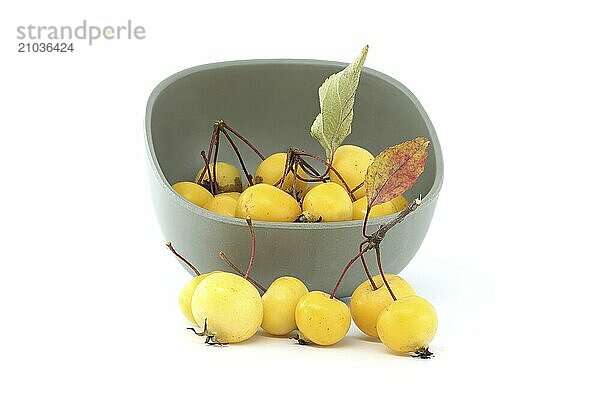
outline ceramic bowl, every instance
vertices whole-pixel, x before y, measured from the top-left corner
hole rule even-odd
[[[202,272],[229,269],[218,256],[219,251],[225,252],[236,265],[245,270],[250,256],[250,235],[245,221],[214,214],[185,200],[170,187],[174,182],[192,180],[201,165],[200,150],[208,147],[213,121],[222,119],[249,138],[265,155],[285,151],[291,145],[322,156],[323,151],[309,133],[310,127],[319,110],[318,88],[326,77],[344,68],[346,64],[335,62],[311,60],[249,60],[202,65],[181,71],[162,81],[152,92],[147,103],[145,125],[151,195],[159,224],[165,238]],[[439,142],[430,120],[415,96],[403,85],[389,76],[364,67],[356,96],[352,132],[344,142],[367,148],[375,155],[386,148],[417,136],[425,136],[431,140],[426,169],[412,189],[405,194],[408,200],[422,195],[422,205],[388,233],[381,247],[383,264],[386,272],[397,274],[410,262],[423,241],[433,216],[443,178],[443,163]],[[255,221],[256,257],[252,276],[266,286],[279,276],[288,275],[299,277],[312,290],[331,291],[345,264],[356,252],[361,238],[362,221],[308,224],[263,222]],[[339,297],[350,296],[354,288],[366,278],[359,261],[350,269],[338,292]],[[239,148],[252,174],[260,161],[243,143]],[[220,160],[237,164],[235,154],[221,145]],[[371,219],[369,232],[394,216]],[[376,272],[375,256],[370,253],[367,258],[371,271]]]

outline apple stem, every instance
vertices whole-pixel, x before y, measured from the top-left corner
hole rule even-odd
[[[255,234],[252,222],[250,217],[246,217],[246,221],[249,227],[250,232],[251,236],[251,255],[246,273],[245,272],[244,278],[248,279],[250,273],[253,266],[255,255],[255,249],[256,245]]]
[[[368,239],[369,237],[366,233],[368,218],[371,210],[371,206],[372,205],[368,204],[366,210],[365,216],[363,222],[362,234],[364,238]]]
[[[367,263],[363,253],[362,255],[361,253],[361,261],[366,275],[373,289],[374,290],[378,289],[369,271]],[[359,247],[359,251],[363,251],[363,246],[367,245],[367,242],[363,241]]]
[[[230,133],[234,135],[241,140],[255,152],[261,160],[265,159],[261,152],[247,139],[228,125],[225,121],[221,120],[213,121],[213,132],[211,136],[211,140],[209,146],[207,158],[209,161],[205,161],[205,163],[210,164],[210,159],[214,159],[213,175],[215,176],[214,183],[216,188],[216,165],[218,157],[220,134],[224,134],[236,155],[250,185],[253,185],[252,176],[249,174],[238,148],[229,134]],[[196,181],[199,185],[208,169],[204,169]],[[217,194],[217,191],[210,190],[212,194]],[[209,172],[209,179],[210,177],[210,170]]]
[[[201,274],[198,269],[187,260],[174,249],[171,243],[172,242],[167,242],[166,245],[173,254],[187,265],[196,275],[197,276],[201,275]]]
[[[316,160],[320,162],[327,167],[326,171],[322,174],[312,177],[315,178],[324,178],[328,174],[330,170],[338,177],[351,198],[353,202],[356,200],[350,188],[341,175],[332,165],[329,161],[317,156],[298,149],[291,150],[298,156],[303,156],[311,158]]]
[[[245,175],[249,185],[253,185],[253,179],[251,175],[249,173],[246,167],[242,157],[237,146],[236,146],[228,132],[222,128],[221,133],[223,133],[230,144],[236,155]]]
[[[242,271],[231,262],[225,254],[221,251],[220,253],[219,251],[219,256],[228,266],[234,270],[240,275],[244,275]],[[264,293],[267,290],[262,285],[252,278],[248,277],[244,279],[246,279],[254,285],[260,290]]]
[[[281,190],[283,190],[283,186],[287,175],[290,172],[293,159],[292,149],[290,147],[286,153],[286,158],[282,175],[282,177],[276,182],[274,186],[276,186]]]
[[[393,300],[394,301],[398,300],[397,299],[392,289],[387,280],[384,273],[381,261],[380,251],[380,247],[378,244],[375,248],[378,267],[380,274],[381,277],[385,285]]]
[[[362,182],[351,190],[351,193],[353,193],[358,190],[362,187],[363,187],[365,183],[364,181]]]
[[[293,197],[298,199],[296,186],[297,178],[299,178],[298,173],[298,163],[295,163],[294,166],[293,181],[292,185],[292,189]]]
[[[212,156],[212,152],[216,141],[216,139],[219,133],[219,125],[217,120],[213,124],[213,133],[211,137],[211,141],[209,146],[208,155],[209,160]]]
[[[204,174],[204,172],[208,171],[209,186],[209,190],[213,196],[217,193],[215,187],[216,185],[212,178],[212,175],[210,171],[209,165],[209,161],[204,150],[201,150],[201,155],[204,161],[205,165],[204,171],[203,172],[199,178],[200,183],[201,182]]]
[[[212,155],[212,152],[216,138],[218,134],[219,128],[217,123],[213,123],[213,132],[211,136],[211,140],[209,146],[208,153],[208,157],[205,156],[207,155],[202,156],[204,160],[205,158],[205,164],[208,164],[208,160],[207,162],[206,159],[210,159]],[[208,171],[208,165],[201,173],[196,182],[197,184],[201,184],[201,182],[204,176],[207,172],[207,170],[210,175],[210,171]],[[201,150],[201,155],[202,155],[202,151]],[[209,178],[210,180],[210,176],[209,174]]]
[[[219,190],[217,180],[217,163],[219,147],[220,137],[220,130],[218,130],[216,135],[215,144],[215,150],[213,158],[213,171],[212,173],[213,177],[213,181],[215,189],[215,193],[213,194],[218,194]]]
[[[299,159],[299,163],[301,168],[309,175],[318,176],[320,175],[316,169],[310,165],[307,161],[303,159]],[[325,177],[320,178],[324,181],[325,181]]]
[[[369,235],[366,234],[366,225],[370,209],[370,205],[368,206],[363,225],[363,235],[366,237],[359,243],[359,251],[348,263],[343,270],[330,297],[333,298],[343,278],[350,267],[359,257],[362,261],[372,286],[376,290],[376,285],[368,273],[368,268],[366,268],[366,261],[363,256],[368,251],[372,249],[376,250],[378,266],[382,279],[391,295],[394,300],[396,299],[385,277],[381,263],[380,250],[379,246],[385,237],[386,233],[397,224],[403,221],[405,217],[416,209],[421,203],[420,198],[415,200],[395,217],[387,223],[380,226],[373,234]]]
[[[365,249],[359,251],[359,253],[354,256],[347,264],[341,274],[333,290],[330,295],[330,298],[333,299],[346,273],[356,260],[362,256],[368,249],[369,248],[365,248]]]
[[[224,128],[236,136],[252,149],[257,155],[261,160],[265,160],[265,158],[259,150],[247,139],[242,135],[236,131],[224,121],[222,120],[221,120],[217,122]]]
[[[300,176],[297,176],[296,178],[301,181],[306,182],[318,182],[323,183],[327,181],[322,178],[304,178]]]

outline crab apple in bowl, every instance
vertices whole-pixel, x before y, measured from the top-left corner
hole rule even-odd
[[[193,182],[182,181],[175,183],[172,187],[177,193],[183,197],[188,201],[198,206],[203,207],[207,202],[213,198],[213,196],[208,190],[201,186]]]
[[[254,177],[254,183],[263,183],[278,186],[282,179],[287,157],[287,153],[276,153],[271,155],[261,162],[257,168]],[[307,182],[300,179],[295,179],[292,170],[286,174],[286,175],[282,185],[282,190],[291,193],[295,187],[297,193],[300,197],[307,187]],[[298,176],[305,179],[308,177],[302,169],[298,169]]]
[[[398,211],[391,201],[376,205],[372,207],[369,213],[369,218],[374,218],[391,214],[392,214]],[[366,197],[362,197],[352,203],[353,211],[353,220],[362,220],[365,218],[367,207],[367,201]]]
[[[204,166],[198,151],[209,143],[212,131],[210,122],[223,117],[237,131],[252,141],[265,157],[293,146],[327,158],[308,132],[320,105],[316,90],[326,77],[343,69],[348,64],[328,61],[282,60],[249,60],[198,66],[176,73],[159,84],[149,98],[146,115],[146,148],[148,156],[150,191],[159,225],[165,239],[174,243],[202,273],[223,265],[218,255],[219,249],[231,255],[241,252],[240,259],[248,255],[246,227],[243,220],[225,217],[191,205],[186,199],[178,195],[170,186],[179,181],[193,181],[196,172]],[[351,133],[345,141],[374,153],[419,134],[431,139],[430,155],[425,173],[406,196],[412,198],[422,195],[423,205],[411,215],[409,224],[401,224],[388,234],[382,250],[382,259],[389,273],[398,274],[415,255],[427,233],[442,183],[443,168],[441,148],[432,124],[425,111],[413,94],[401,83],[383,73],[370,69],[363,69],[358,88]],[[362,236],[362,221],[352,220],[352,213],[347,220],[333,223],[293,223],[302,211],[297,209],[298,214],[277,221],[254,218],[258,245],[256,257],[261,263],[251,276],[259,282],[268,283],[283,275],[295,276],[310,284],[310,290],[329,291],[345,261],[356,253],[356,245]],[[338,289],[338,297],[348,297],[365,278],[359,268],[352,268]],[[247,182],[235,154],[225,148],[226,140],[222,137],[219,161],[235,165],[241,173],[244,186]],[[261,161],[252,150],[239,147],[248,171],[253,175]],[[381,221],[368,221],[368,231],[375,230]],[[311,262],[311,254],[320,254],[319,262]]]
[[[352,145],[343,145],[338,148],[335,153],[333,159],[332,166],[340,174],[331,173],[331,181],[342,185],[342,178],[351,190],[363,184],[368,166],[372,163],[374,156],[368,150],[358,146]],[[365,196],[365,188],[360,186],[354,193],[355,198],[360,198]]]
[[[345,189],[336,183],[330,182],[320,184],[309,191],[303,199],[302,210],[314,216],[320,217],[323,222],[330,222],[347,221],[352,219],[353,211],[351,199]]]
[[[251,186],[244,190],[240,196],[237,203],[235,215],[238,218],[244,218],[249,217],[253,220],[258,221],[285,222],[292,222],[301,214],[301,210],[297,201],[290,195],[284,191],[272,185],[262,183]]]
[[[229,163],[219,161],[215,163],[210,163],[208,172],[205,167],[199,170],[196,176],[196,180],[202,187],[209,187],[210,183],[209,179],[212,178],[216,180],[217,191],[218,193],[229,192],[241,192],[242,188],[242,183],[240,171],[233,165]],[[215,164],[216,166],[216,176],[215,173]]]
[[[223,193],[215,196],[207,202],[204,206],[206,210],[222,215],[232,217],[236,216],[237,199],[227,193]]]

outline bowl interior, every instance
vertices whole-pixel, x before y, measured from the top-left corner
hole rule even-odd
[[[319,111],[318,88],[326,77],[344,68],[346,64],[311,60],[252,60],[213,64],[193,68],[174,75],[160,84],[153,94],[154,99],[149,110],[149,145],[153,150],[160,169],[169,184],[192,179],[202,165],[200,151],[208,148],[213,120],[222,119],[250,139],[266,156],[276,152],[284,152],[291,145],[319,155],[324,154],[319,144],[309,134],[311,124]],[[356,96],[352,131],[344,143],[366,147],[375,155],[387,147],[418,136],[424,136],[432,139],[426,170],[406,196],[410,198],[420,195],[426,197],[436,182],[436,175],[441,175],[437,165],[441,160],[438,142],[429,120],[414,96],[398,82],[376,71],[364,68]],[[251,175],[260,161],[253,152],[242,143],[237,143]],[[226,142],[222,140],[218,159],[238,165],[235,155]]]

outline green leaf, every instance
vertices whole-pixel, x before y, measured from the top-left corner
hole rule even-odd
[[[353,116],[353,109],[355,94],[358,86],[361,70],[365,60],[368,50],[368,46],[365,46],[355,61],[343,70],[327,78],[319,89],[319,96],[321,113],[317,115],[311,127],[311,136],[319,141],[319,142],[324,149],[328,160],[332,160],[334,152],[350,133]]]

